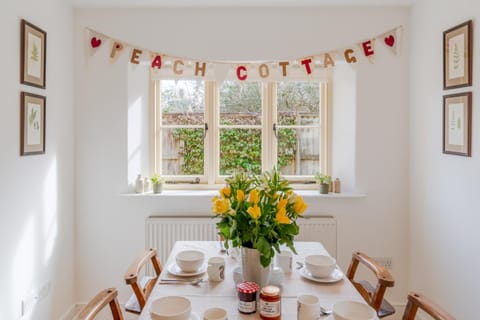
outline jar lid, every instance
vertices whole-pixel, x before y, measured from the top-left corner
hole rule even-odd
[[[279,295],[280,291],[280,288],[275,286],[265,286],[267,287],[263,287],[261,291],[261,294],[267,296],[275,296]]]
[[[257,283],[253,282],[242,282],[237,285],[237,291],[240,293],[254,293],[258,291],[259,287]]]

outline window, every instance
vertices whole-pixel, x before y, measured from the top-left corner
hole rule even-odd
[[[211,185],[223,183],[225,177],[237,171],[244,171],[257,174],[277,166],[284,175],[293,182],[311,181],[314,174],[319,171],[328,173],[328,102],[329,81],[286,81],[265,83],[252,81],[227,80],[223,82],[190,80],[153,80],[154,91],[152,124],[153,132],[153,171],[158,172],[172,183],[197,183]]]

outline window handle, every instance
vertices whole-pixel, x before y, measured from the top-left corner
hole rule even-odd
[[[204,123],[204,131],[203,140],[205,140],[208,129],[208,124],[206,123]]]
[[[278,139],[277,132],[277,126],[275,122],[273,125],[273,131],[276,139],[277,137]]]

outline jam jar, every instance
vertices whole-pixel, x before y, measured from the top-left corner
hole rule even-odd
[[[267,286],[262,288],[259,297],[260,298],[259,303],[259,307],[260,317],[264,320],[281,320],[281,301],[280,288],[273,286]]]
[[[237,285],[238,299],[239,297],[238,305],[238,309],[240,313],[245,314],[251,314],[256,312],[256,301],[257,291],[259,290],[259,286],[254,282],[242,282]]]

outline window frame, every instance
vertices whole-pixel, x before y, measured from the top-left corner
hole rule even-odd
[[[204,90],[205,94],[204,101],[204,119],[208,127],[204,141],[204,175],[186,175],[178,176],[161,174],[172,184],[168,184],[168,188],[175,189],[212,189],[224,184],[225,175],[220,175],[220,112],[219,98],[220,92],[219,88],[220,84],[216,81],[210,80],[204,80]],[[263,82],[259,81],[262,87],[262,116],[261,133],[262,153],[261,157],[262,171],[270,170],[277,162],[277,140],[272,126],[277,123],[277,85],[278,81]],[[330,174],[331,165],[331,110],[332,82],[330,78],[325,80],[313,80],[319,82],[320,98],[319,115],[320,119],[319,130],[319,148],[320,154],[318,171]],[[162,145],[161,132],[162,128],[161,97],[160,81],[169,79],[150,79],[151,102],[150,107],[150,168],[151,174],[161,172],[162,164]],[[313,175],[283,175],[298,189],[309,189],[316,188],[311,184],[306,184],[307,181],[313,181]],[[192,184],[198,176],[201,182]],[[190,127],[200,128],[199,124]],[[309,81],[295,79],[294,81]],[[282,128],[282,125],[277,125],[277,128]],[[184,79],[188,81],[197,79]]]

